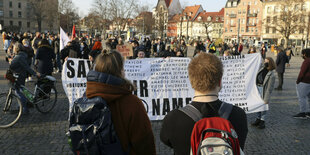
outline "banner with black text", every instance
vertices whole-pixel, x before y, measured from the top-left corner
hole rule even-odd
[[[182,107],[191,102],[194,95],[194,91],[191,87],[188,77],[187,67],[190,61],[190,58],[170,58],[166,59],[160,58],[150,58],[146,59],[126,60],[124,68],[126,78],[133,82],[137,86],[137,90],[133,94],[137,95],[142,101],[148,113],[150,120],[162,120],[167,113],[176,108]],[[248,113],[250,113],[268,110],[268,105],[264,104],[256,87],[256,75],[260,67],[262,59],[260,54],[251,54],[248,55],[221,57],[219,58],[223,61],[224,71],[222,82],[222,88],[219,97],[222,101],[233,104],[242,108]],[[89,61],[80,59],[73,59],[69,58],[64,64],[63,68],[62,77],[63,87],[69,100],[71,109],[73,102],[78,98],[82,96],[86,88],[86,76],[91,65]]]

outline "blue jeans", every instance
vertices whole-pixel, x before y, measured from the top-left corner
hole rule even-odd
[[[297,94],[300,108],[300,112],[310,112],[310,106],[309,108],[310,100],[310,84],[301,82],[300,83],[296,85]]]
[[[257,114],[257,119],[263,120],[264,122],[267,112],[268,111],[261,111],[263,112],[259,112],[255,113]],[[263,94],[263,87],[261,86],[257,86],[259,92],[262,98]]]
[[[21,91],[22,91],[21,88],[20,89],[19,87],[15,89],[15,92],[18,97],[20,100],[23,107],[23,110],[28,110],[27,107],[27,99]]]

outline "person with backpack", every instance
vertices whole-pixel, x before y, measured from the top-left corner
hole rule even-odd
[[[230,122],[234,128],[235,133],[231,130],[234,136],[234,140],[239,142],[234,143],[236,147],[240,145],[239,149],[244,149],[246,139],[248,131],[247,122],[247,118],[244,110],[236,106],[232,106],[231,104],[224,103],[218,99],[218,94],[221,89],[221,81],[223,74],[223,65],[219,58],[214,55],[205,53],[202,52],[192,59],[188,67],[189,79],[193,89],[195,90],[195,95],[192,102],[188,105],[197,112],[192,113],[196,116],[200,116],[195,121],[188,113],[184,112],[184,108],[173,110],[166,115],[163,121],[162,128],[160,132],[160,138],[163,143],[173,149],[175,155],[189,155],[191,150],[196,150],[198,149],[190,146],[195,146],[200,142],[195,141],[195,137],[200,136],[194,133],[195,129],[199,128],[204,129],[204,126],[197,126],[194,128],[195,124],[199,124],[203,121],[214,118],[221,121],[226,121],[225,126]],[[228,107],[227,111],[220,107]],[[217,124],[221,126],[222,124],[218,122]],[[238,148],[234,150],[238,152]]]
[[[94,69],[89,71],[87,78],[87,83],[85,96],[79,99],[74,103],[70,120],[69,131],[72,143],[72,149],[75,154],[118,155],[122,154],[137,155],[155,155],[156,152],[154,140],[154,136],[152,131],[151,124],[142,101],[136,96],[131,93],[135,90],[135,86],[125,78],[124,69],[124,59],[118,51],[107,52],[109,53],[101,53],[96,59]]]
[[[275,70],[276,66],[274,61],[271,57],[267,57],[264,61],[264,65],[259,71],[257,75],[256,84],[259,92],[265,104],[269,104],[271,96],[271,94],[274,88],[275,78],[275,74],[276,74],[274,70]],[[268,111],[261,111],[263,112],[258,112],[257,115],[255,122],[254,122],[250,125],[258,127],[260,129],[264,129],[265,127],[265,119],[267,112]]]

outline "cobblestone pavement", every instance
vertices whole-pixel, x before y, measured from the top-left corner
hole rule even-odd
[[[298,120],[291,118],[295,113],[299,112],[299,108],[296,93],[295,83],[302,60],[300,57],[293,57],[291,61],[291,67],[288,68],[284,76],[284,91],[274,91],[266,121],[266,129],[262,130],[257,129],[250,126],[245,148],[245,154],[285,154],[289,155],[302,154],[310,154],[310,129],[310,119],[306,120]],[[31,115],[23,117],[12,127],[7,129],[0,129],[0,155],[27,154],[32,155],[36,154],[43,155],[48,155],[52,154],[61,155],[72,154],[67,143],[67,139],[65,135],[68,125],[67,121],[68,117],[68,100],[67,100],[61,85],[60,74],[56,75],[57,79],[58,101],[54,109],[49,113],[44,115],[38,112],[34,109],[31,109]],[[158,154],[163,155],[173,154],[171,150],[162,144],[159,139],[159,134],[161,126],[161,121],[152,121],[153,130],[156,138],[156,145]],[[7,82],[2,78],[8,65],[4,60],[4,53],[2,49],[2,45],[0,45],[0,92],[3,92],[7,90]],[[248,114],[248,121],[249,123],[255,119],[254,114]],[[34,85],[33,81],[32,83],[28,83],[29,86]]]

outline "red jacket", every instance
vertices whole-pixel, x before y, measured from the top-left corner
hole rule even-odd
[[[303,63],[301,67],[299,75],[297,79],[297,82],[295,83],[299,84],[301,82],[305,83],[310,84],[310,58],[306,58]]]

